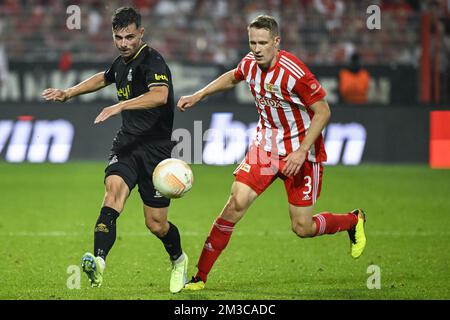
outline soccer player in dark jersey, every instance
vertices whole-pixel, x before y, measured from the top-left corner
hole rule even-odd
[[[181,291],[185,284],[188,259],[187,255],[182,251],[179,231],[176,226],[167,220],[168,210],[170,200],[157,192],[152,183],[152,173],[158,163],[170,157],[173,144],[171,137],[175,104],[174,99],[171,73],[162,56],[142,40],[144,29],[141,25],[141,16],[133,8],[125,7],[116,10],[112,20],[112,31],[114,43],[120,53],[108,70],[96,74],[90,78],[70,88],[64,90],[51,88],[45,90],[42,95],[47,100],[64,102],[76,96],[95,91],[115,83],[119,102],[102,110],[95,120],[96,125],[117,114],[122,114],[122,125],[113,142],[108,165],[105,170],[105,194],[101,210],[94,231],[94,253],[86,253],[82,258],[82,267],[93,287],[102,285],[106,257],[116,240],[116,222],[132,189],[137,185],[144,207],[145,222],[148,229],[160,239],[169,255],[173,265],[170,282],[170,291],[174,293]]]

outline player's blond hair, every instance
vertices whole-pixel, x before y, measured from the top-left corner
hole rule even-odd
[[[261,29],[265,29],[269,31],[273,37],[275,37],[279,36],[279,29],[277,21],[271,16],[265,15],[259,15],[248,25],[248,29],[252,28]]]

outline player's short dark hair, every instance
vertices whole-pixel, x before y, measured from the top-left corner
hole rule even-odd
[[[248,28],[264,29],[268,30],[271,34],[273,37],[279,36],[279,29],[277,21],[271,16],[265,15],[259,15],[249,24]]]
[[[134,23],[136,24],[136,28],[139,28],[141,24],[141,15],[134,8],[130,7],[122,7],[117,9],[112,17],[112,26],[113,30],[118,30],[123,29],[130,25]]]

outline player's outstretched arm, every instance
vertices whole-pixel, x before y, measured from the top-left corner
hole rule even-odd
[[[168,99],[169,91],[168,87],[164,85],[160,86],[151,87],[150,91],[143,94],[135,98],[128,100],[122,101],[118,103],[108,107],[104,108],[96,118],[94,123],[97,124],[106,120],[120,113],[125,110],[129,110],[148,109],[158,107],[166,104]]]
[[[187,96],[183,96],[178,100],[177,106],[180,111],[184,111],[188,108],[193,106],[207,96],[222,91],[230,89],[241,81],[235,79],[234,74],[235,70],[233,69],[223,74],[203,88],[198,91],[192,95]]]
[[[62,89],[49,88],[43,91],[42,96],[45,100],[50,101],[54,101],[65,102],[71,98],[79,95],[96,91],[108,85],[108,84],[105,80],[103,72],[100,72],[87,79],[80,83],[70,88],[64,90]]]

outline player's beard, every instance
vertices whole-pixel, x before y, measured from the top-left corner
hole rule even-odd
[[[126,60],[130,59],[134,54],[134,51],[137,51],[137,49],[135,50],[133,50],[129,48],[125,49],[127,50],[123,50],[119,49],[119,52],[123,59]]]
[[[124,60],[128,60],[132,58],[137,52],[142,45],[144,43],[141,41],[139,41],[139,43],[134,49],[134,50],[130,48],[127,48],[127,51],[121,51],[123,50],[119,49],[120,54]]]

